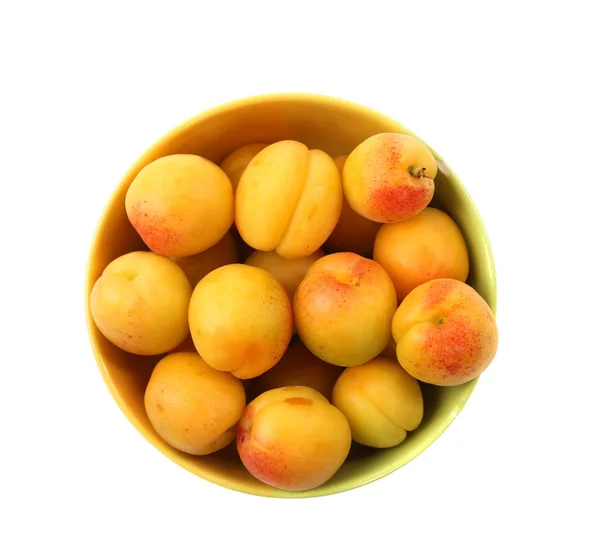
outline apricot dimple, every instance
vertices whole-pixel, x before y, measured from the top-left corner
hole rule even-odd
[[[289,398],[285,399],[285,402],[290,404],[301,405],[312,405],[313,401],[309,399],[302,397],[292,397],[294,398]]]

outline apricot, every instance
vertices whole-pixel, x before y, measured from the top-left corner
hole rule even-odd
[[[265,143],[254,143],[242,146],[230,153],[220,164],[221,169],[226,173],[230,180],[233,187],[234,193],[244,171],[252,159],[263,149],[269,144]]]
[[[269,390],[281,387],[292,386],[305,386],[315,389],[325,397],[331,400],[331,394],[335,383],[343,369],[325,362],[313,355],[302,343],[298,342],[290,346],[280,361],[273,367],[259,377],[252,379],[249,390],[250,394],[256,396]]]
[[[309,255],[304,257],[293,259],[287,259],[280,256],[275,252],[254,251],[247,259],[245,264],[264,269],[270,273],[282,284],[292,301],[294,293],[310,267],[315,261],[326,255],[320,248]]]
[[[360,215],[353,210],[346,199],[344,198],[340,217],[336,226],[326,242],[325,246],[332,250],[337,252],[346,251],[353,252],[366,257],[371,257],[373,252],[373,246],[377,232],[381,226],[381,224],[368,219]],[[341,175],[347,156],[338,156],[333,159]]]
[[[339,172],[330,156],[319,150],[310,150],[302,143],[289,140],[275,143],[260,151],[251,161],[242,175],[236,191],[235,202],[235,221],[237,229],[245,242],[255,249],[265,251],[275,251],[283,258],[294,259],[310,255],[322,246],[333,230],[340,216],[343,196]]]
[[[134,179],[127,192],[125,203],[128,218],[149,249],[158,254],[170,257],[181,257],[199,253],[211,247],[221,240],[233,223],[234,207],[232,186],[226,174],[215,164],[197,155],[185,154],[174,154],[157,159],[143,168]]]
[[[327,399],[314,389],[300,386],[291,386],[267,391],[251,402],[245,409],[239,424],[237,439],[237,448],[243,464],[251,474],[261,481],[276,488],[292,491],[310,490],[323,484],[337,472],[349,453],[351,442],[351,433],[347,420],[341,412],[329,403]]]
[[[434,179],[437,173],[437,164],[433,155],[425,144],[417,138],[405,134],[395,133],[381,133],[370,137],[355,148],[348,157],[344,166],[342,178],[345,197],[353,210],[364,217],[376,222],[389,223],[406,220],[416,215],[430,203],[434,193]]]
[[[246,404],[244,390],[240,381],[229,373],[213,370],[197,353],[191,352],[171,353],[159,361],[153,371],[145,392],[144,401],[145,409],[151,424],[160,437],[173,447],[181,451],[195,455],[206,455],[221,449],[234,440],[237,430],[237,425]]]
[[[187,314],[192,290],[185,274],[172,260],[146,251],[136,251],[124,255],[110,262],[92,288],[90,299],[90,307],[92,318],[100,331],[111,343],[128,352],[139,355],[153,355],[168,352],[183,342],[189,333]]]
[[[341,375],[334,386],[332,402],[345,416],[350,426],[353,440],[364,445],[379,448],[386,448],[396,446],[404,441],[408,432],[416,429],[420,424],[423,417],[423,400],[419,383],[412,377],[395,361],[387,358],[379,357],[361,365],[346,369]]]
[[[444,278],[422,284],[409,293],[394,315],[392,329],[395,342],[398,361],[407,372],[422,382],[440,386],[452,386],[468,382],[481,374],[493,360],[498,346],[498,334],[494,315],[485,300],[470,286],[460,281]]]
[[[176,263],[182,268],[191,284],[193,289],[202,278],[213,270],[228,264],[237,263],[238,259],[237,247],[234,238],[230,232],[227,232],[219,242],[210,248],[202,252],[193,255],[175,259]]]
[[[264,270],[242,264],[230,264],[217,269],[205,276],[194,289],[189,306],[189,324],[193,341],[198,352],[209,365],[217,370],[228,371],[242,379],[256,377],[274,366],[282,357],[291,339],[292,333],[292,315],[291,304],[284,288],[274,277]]]
[[[451,278],[465,282],[469,272],[469,260],[466,242],[457,224],[445,213],[435,208],[428,207],[411,219],[401,222],[383,225],[377,234],[374,247],[373,257],[389,274],[394,284],[399,300],[403,300],[409,292],[421,284],[437,278]]]
[[[379,355],[387,345],[391,337],[391,322],[397,306],[395,289],[389,276],[381,266],[374,261],[349,252],[342,252],[325,256],[314,263],[296,291],[293,302],[294,318],[299,337],[313,354],[325,361],[340,366],[352,366],[361,364]]]

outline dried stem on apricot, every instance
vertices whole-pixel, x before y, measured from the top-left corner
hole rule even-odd
[[[424,167],[420,167],[410,166],[408,169],[408,173],[412,176],[417,178],[426,177],[425,172],[426,168]]]

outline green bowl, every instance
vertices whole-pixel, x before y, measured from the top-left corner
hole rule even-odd
[[[125,209],[125,194],[130,184],[141,169],[157,158],[173,153],[194,153],[220,163],[229,152],[247,143],[294,139],[305,143],[308,147],[322,149],[333,156],[347,154],[357,145],[371,135],[383,132],[413,133],[397,122],[371,109],[340,99],[318,95],[290,93],[257,96],[228,103],[202,113],[178,126],[156,142],[135,162],[119,183],[100,219],[90,250],[86,278],[85,302],[90,339],[99,368],[112,395],[127,418],[150,443],[170,459],[199,477],[228,488],[251,494],[274,497],[310,497],[340,493],[380,479],[403,466],[430,446],[452,422],[471,395],[478,379],[456,387],[423,386],[425,414],[421,425],[398,447],[381,450],[354,445],[346,462],[331,480],[316,489],[304,492],[289,492],[272,488],[253,478],[244,468],[236,453],[235,444],[210,456],[192,456],[174,449],[165,443],[152,428],[144,411],[143,396],[151,371],[159,358],[129,355],[109,343],[96,328],[90,315],[89,298],[93,285],[109,262],[126,252],[147,249],[128,221]],[[481,218],[465,187],[437,153],[433,152],[439,164],[433,205],[449,213],[460,227],[467,241],[470,258],[470,275],[468,281],[496,312],[496,279],[491,247]]]

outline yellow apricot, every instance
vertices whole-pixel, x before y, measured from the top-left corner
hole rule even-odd
[[[242,379],[258,376],[276,364],[284,354],[292,335],[292,314],[290,301],[282,285],[274,277],[264,270],[242,264],[230,264],[214,270],[202,279],[193,292],[189,308],[189,324],[194,345],[205,361],[213,368],[229,372]]]
[[[428,205],[434,194],[434,179],[437,173],[437,163],[432,153],[422,141],[409,135],[396,133],[383,133],[369,137],[351,152],[344,166],[342,178],[345,197],[353,210],[362,216],[376,222],[390,223],[406,220],[416,215]]]
[[[94,285],[90,297],[90,308],[93,319],[100,332],[112,343],[123,350],[140,355],[154,355],[168,352],[183,342],[188,335],[187,312],[192,290],[184,272],[170,259],[145,251],[136,251],[124,255],[112,261],[105,269]]]
[[[319,150],[310,150],[301,143],[289,140],[275,143],[265,148],[254,157],[242,175],[235,195],[235,224],[243,240],[254,249],[268,252],[274,250],[283,258],[292,259],[308,256],[321,247],[333,230],[339,219],[343,197],[339,172],[330,156]]]
[[[302,386],[291,386],[271,390],[262,394],[247,406],[240,421],[237,438],[237,448],[242,462],[251,474],[268,485],[291,491],[307,490],[320,486],[333,476],[347,457],[351,443],[351,435],[347,420],[341,412],[333,406],[318,391]]]
[[[195,352],[171,353],[159,361],[153,371],[145,392],[144,401],[146,411],[150,422],[160,437],[176,449],[195,455],[205,455],[219,450],[227,445],[235,438],[238,422],[246,404],[244,390],[240,381],[229,373],[214,370]]]
[[[353,439],[357,442],[371,447],[384,448],[395,446],[404,441],[408,432],[416,429],[421,422],[423,415],[423,399],[418,382],[401,368],[396,361],[383,357],[378,357],[364,364],[346,369],[337,380],[333,390],[332,402],[346,417],[350,426]]]
[[[197,155],[185,154],[176,154],[159,158],[143,168],[131,183],[126,195],[125,205],[128,218],[149,249],[160,255],[171,257],[181,257],[199,253],[211,247],[221,240],[233,223],[234,206],[232,186],[226,174],[215,164]]]

